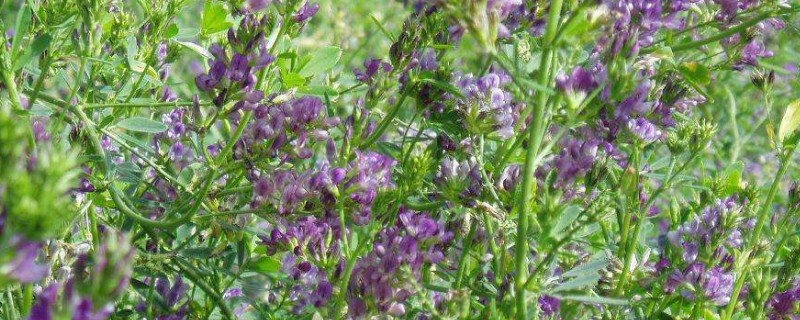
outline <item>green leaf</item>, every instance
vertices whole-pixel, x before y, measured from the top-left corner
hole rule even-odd
[[[187,48],[197,53],[207,59],[213,59],[212,55],[209,51],[202,47],[194,43],[188,41],[184,41],[174,40],[174,41],[182,46]]]
[[[446,91],[459,97],[463,97],[461,90],[457,88],[457,87],[450,83],[435,79],[431,78],[425,78],[418,80],[421,82],[431,84],[432,86],[444,91]]]
[[[306,82],[306,79],[302,76],[296,73],[290,72],[282,74],[282,79],[283,85],[287,87],[287,88],[291,88],[303,86]]]
[[[689,62],[681,65],[679,68],[680,73],[689,81],[695,84],[700,85],[705,85],[710,84],[711,80],[711,73],[709,69],[704,65],[697,62]]]
[[[571,277],[589,274],[593,273],[597,273],[597,271],[604,269],[609,263],[608,259],[602,258],[577,266],[563,274],[562,277]]]
[[[742,173],[744,170],[744,164],[740,160],[735,163],[730,165],[726,168],[724,172],[725,182],[725,191],[728,193],[732,193],[738,191],[742,186]]]
[[[205,247],[199,247],[197,248],[188,248],[181,251],[181,255],[188,258],[197,259],[207,259],[211,257],[213,253],[213,248]]]
[[[614,305],[628,305],[629,303],[627,300],[597,296],[577,295],[557,295],[555,296],[563,300],[567,300],[593,304]]]
[[[15,34],[12,40],[12,48],[11,46],[12,57],[16,58],[16,57],[20,52],[21,42],[23,38],[27,33],[29,28],[32,21],[32,13],[30,9],[23,5],[17,15],[16,25],[15,30]]]
[[[784,141],[786,137],[793,133],[797,128],[800,123],[800,99],[798,99],[788,105],[781,121],[778,134],[780,141]]]
[[[314,96],[323,97],[327,94],[327,96],[331,97],[336,97],[340,93],[336,90],[328,86],[319,86],[313,85],[311,86],[306,86],[299,88],[297,92],[304,95],[310,95]]]
[[[342,51],[339,47],[331,46],[327,46],[319,49],[313,53],[311,58],[302,68],[298,74],[304,77],[309,77],[323,72],[329,70],[334,67],[341,57]]]
[[[600,279],[600,274],[588,274],[570,280],[561,284],[550,291],[551,293],[555,293],[560,292],[573,290],[589,286],[594,286]]]
[[[281,270],[281,262],[275,258],[269,257],[263,257],[251,262],[247,264],[247,269],[252,271],[264,274],[273,273]]]
[[[25,50],[22,56],[17,59],[14,64],[14,70],[17,71],[21,69],[30,62],[33,58],[38,56],[48,48],[53,38],[48,34],[44,34],[37,37],[30,46],[30,50]]]
[[[131,68],[133,68],[134,63],[136,62],[135,57],[136,53],[138,52],[138,48],[135,36],[131,36],[126,39],[126,47],[125,45],[126,52],[126,56],[128,63]]]
[[[557,237],[561,235],[562,231],[566,230],[576,219],[581,212],[580,207],[574,205],[570,205],[562,211],[556,224],[550,231],[550,237]]]
[[[140,132],[151,133],[158,133],[166,131],[168,127],[162,123],[142,117],[133,117],[131,118],[125,119],[117,123],[117,126],[123,128],[127,130]]]
[[[183,185],[190,185],[194,179],[196,172],[195,168],[191,165],[186,167],[181,171],[176,179],[177,179],[177,181]]]
[[[210,0],[206,0],[202,16],[202,23],[201,34],[205,37],[226,30],[232,26],[232,23],[228,21],[228,9],[221,3]]]
[[[168,27],[165,32],[165,37],[170,38],[174,37],[179,34],[180,30],[176,23],[171,23]]]

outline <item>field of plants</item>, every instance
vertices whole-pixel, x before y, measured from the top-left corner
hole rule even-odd
[[[800,0],[0,0],[0,320],[211,319],[570,319],[800,320],[800,152],[795,152],[800,142]]]

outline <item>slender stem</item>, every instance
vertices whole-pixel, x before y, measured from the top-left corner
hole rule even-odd
[[[13,295],[11,290],[7,291],[6,292],[6,303],[4,307],[6,311],[6,315],[10,318],[7,320],[12,320],[19,319],[19,316],[15,307]]]
[[[466,236],[463,240],[461,255],[458,266],[457,272],[457,276],[455,284],[455,290],[459,290],[462,286],[462,281],[467,268],[469,253],[474,235],[475,231],[477,228],[475,220],[470,225]]]
[[[396,103],[386,116],[379,124],[376,128],[374,132],[364,142],[361,146],[362,149],[370,146],[382,136],[384,132],[397,115],[402,106],[403,103],[408,95],[408,93],[404,92]]]
[[[53,56],[52,54],[48,54],[45,60],[43,65],[41,66],[41,70],[40,75],[36,82],[34,86],[33,93],[29,95],[29,100],[28,104],[32,108],[35,102],[38,97],[38,94],[41,90],[48,71],[52,62]]]
[[[529,250],[528,235],[528,219],[532,212],[531,203],[536,192],[536,180],[534,175],[535,169],[535,163],[545,130],[545,110],[548,96],[541,91],[536,91],[536,103],[532,104],[533,112],[533,118],[527,129],[528,139],[527,153],[525,162],[522,191],[518,212],[517,231],[515,245],[514,265],[515,269],[515,283],[516,315],[517,319],[527,319],[527,304],[525,286],[527,274],[527,264],[526,259]],[[544,41],[545,48],[541,60],[538,83],[545,87],[549,86],[551,69],[557,28],[561,15],[563,0],[553,0],[550,4],[550,14],[548,19]],[[534,224],[538,227],[538,222],[534,219]]]
[[[342,310],[344,307],[344,303],[347,293],[351,276],[354,269],[359,255],[367,242],[368,241],[361,241],[358,245],[355,251],[351,256],[347,258],[345,273],[341,279],[339,286],[340,290],[335,302],[333,305],[335,309],[335,319],[341,319],[342,314]]]
[[[738,159],[739,153],[741,146],[741,140],[737,120],[737,106],[736,99],[733,93],[727,85],[724,88],[726,92],[729,99],[729,118],[734,141],[733,144],[731,154],[731,163],[735,163]]]
[[[147,218],[139,213],[133,208],[127,205],[123,199],[124,194],[114,185],[113,181],[108,184],[109,193],[118,210],[126,216],[144,227],[167,228],[173,228],[191,220],[202,202],[202,200],[209,191],[216,175],[216,170],[211,169],[208,173],[200,193],[196,195],[194,203],[187,213],[180,217],[169,220],[154,220]],[[62,101],[45,95],[41,95],[42,100],[59,106],[69,111],[77,116],[85,125],[86,134],[97,156],[102,158],[101,164],[106,174],[106,179],[111,179],[113,175],[113,168],[98,137],[99,136],[94,123],[79,106],[72,106]],[[226,147],[220,154],[220,158],[224,158],[231,150],[233,145],[240,137],[252,113],[248,112],[244,116],[239,128]]]
[[[22,303],[20,311],[22,316],[26,316],[30,313],[32,305],[33,299],[33,284],[24,284],[22,290],[23,290],[22,295]]]
[[[191,264],[183,262],[182,260],[175,258],[173,260],[180,271],[185,276],[199,287],[212,299],[222,312],[227,319],[236,319],[234,314],[217,291],[212,288],[201,276]]]
[[[84,106],[84,109],[89,110],[93,109],[116,108],[151,108],[174,107],[194,106],[193,101],[174,101],[172,102],[148,103],[110,103],[88,104]],[[213,105],[213,102],[200,102],[200,106],[208,106]]]
[[[23,110],[20,98],[13,75],[10,72],[10,68],[5,68],[4,66],[0,66],[0,76],[2,76],[3,83],[5,84],[13,109],[18,110]]]
[[[736,34],[744,31],[748,28],[754,26],[760,22],[780,14],[793,12],[798,10],[798,8],[793,8],[788,10],[772,10],[763,12],[748,20],[734,27],[728,29],[704,39],[676,45],[671,47],[673,52],[685,51],[725,39]],[[660,47],[651,46],[640,51],[643,55],[654,51]]]
[[[780,160],[780,167],[773,181],[764,203],[760,207],[756,225],[752,232],[749,244],[754,247],[757,246],[760,239],[761,232],[772,211],[772,204],[779,188],[783,177],[791,164],[790,160],[797,146],[795,145],[789,145]],[[733,315],[740,293],[744,285],[749,262],[753,253],[751,249],[742,254],[742,262],[737,264],[736,268],[738,272],[733,273],[738,274],[731,297],[731,299],[722,317],[723,320],[730,320]]]

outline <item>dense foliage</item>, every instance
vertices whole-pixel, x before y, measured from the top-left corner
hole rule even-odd
[[[0,257],[0,319],[160,319],[800,319],[800,186],[795,150],[800,140],[799,2],[788,0],[350,0],[0,0]]]

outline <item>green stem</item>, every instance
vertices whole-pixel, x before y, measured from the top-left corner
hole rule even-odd
[[[189,211],[182,216],[171,220],[152,220],[145,217],[126,204],[122,197],[124,195],[114,184],[112,180],[108,184],[109,193],[118,210],[133,221],[145,227],[162,228],[168,229],[173,228],[190,221],[197,211],[204,197],[208,193],[216,175],[216,170],[211,169],[205,177],[205,182],[200,193],[195,197],[195,201]],[[112,166],[99,139],[99,135],[94,123],[79,106],[72,106],[63,101],[45,95],[41,95],[41,100],[51,103],[69,111],[75,115],[85,124],[86,136],[89,140],[97,156],[102,158],[101,164],[106,174],[106,179],[110,179],[113,175]],[[220,154],[220,159],[224,158],[231,150],[233,145],[240,137],[252,113],[248,112],[244,116],[240,125],[236,133],[231,139],[226,147]]]
[[[396,103],[386,116],[379,124],[376,128],[374,132],[364,142],[361,146],[362,149],[367,148],[380,138],[399,112],[401,108],[403,103],[408,95],[408,93],[404,92]]]
[[[672,51],[675,52],[690,50],[701,46],[719,41],[744,31],[748,28],[754,26],[760,22],[780,14],[793,12],[798,10],[798,8],[794,8],[787,10],[780,10],[774,11],[772,10],[763,12],[748,20],[734,27],[728,29],[704,39],[676,45],[671,47]],[[640,51],[643,54],[650,53],[660,48],[660,47],[651,46]]]
[[[16,84],[12,75],[9,68],[5,68],[4,66],[0,66],[0,76],[2,76],[3,83],[5,84],[13,109],[18,111],[24,110],[22,106],[19,94],[17,90]]]
[[[477,228],[476,223],[474,220],[470,225],[466,236],[463,240],[461,255],[458,266],[457,273],[457,278],[455,284],[455,290],[459,290],[462,286],[462,282],[468,263],[469,252],[471,248],[471,244],[474,236],[475,231]]]
[[[48,54],[41,68],[41,73],[34,86],[33,93],[29,95],[29,106],[32,108],[35,102],[38,97],[38,94],[41,90],[48,71],[52,62],[53,56],[52,54]]]
[[[4,308],[6,312],[6,315],[9,317],[8,320],[12,320],[19,319],[19,316],[15,307],[13,295],[11,290],[7,291],[6,292],[6,302]]]
[[[527,304],[525,286],[527,274],[527,264],[526,259],[529,250],[528,235],[528,219],[532,212],[531,203],[536,190],[535,167],[535,161],[542,142],[545,129],[545,110],[548,96],[541,91],[535,92],[536,102],[530,106],[534,108],[532,121],[527,129],[528,139],[527,153],[525,163],[522,190],[518,212],[518,216],[514,263],[515,273],[515,285],[516,315],[517,319],[527,319]],[[548,19],[544,41],[545,48],[541,60],[538,83],[544,87],[549,87],[551,68],[554,52],[555,38],[558,24],[560,20],[563,0],[553,0],[550,4],[550,14]],[[534,221],[538,229],[538,222]]]
[[[88,104],[84,106],[84,109],[89,110],[93,109],[116,108],[150,108],[173,107],[177,107],[192,106],[194,105],[193,101],[174,101],[172,102],[165,102],[144,104],[142,103],[110,103]],[[213,105],[213,102],[200,102],[199,106],[208,106]]]
[[[33,284],[24,284],[22,290],[23,290],[22,295],[22,303],[20,311],[22,316],[26,316],[30,313],[32,305],[33,299]]]
[[[181,273],[203,290],[215,303],[220,308],[226,319],[236,319],[234,314],[217,291],[212,288],[201,276],[191,264],[183,262],[183,261],[177,258],[173,260]]]
[[[764,202],[760,207],[758,218],[756,225],[752,232],[749,244],[754,247],[757,246],[760,239],[761,232],[771,212],[772,203],[779,188],[783,177],[791,164],[790,160],[797,146],[795,145],[789,145],[780,160],[781,163],[778,171],[773,181],[770,189]],[[742,254],[743,261],[737,265],[734,274],[738,275],[735,283],[730,302],[728,305],[722,318],[724,320],[730,320],[733,315],[739,296],[745,282],[748,266],[753,250],[752,248]]]
[[[338,295],[334,304],[333,304],[335,312],[335,319],[341,319],[342,315],[342,311],[344,307],[344,303],[347,293],[351,276],[356,264],[357,259],[360,253],[364,246],[368,241],[361,241],[358,245],[356,249],[348,259],[347,259],[345,272],[340,282],[339,286],[340,290]]]

